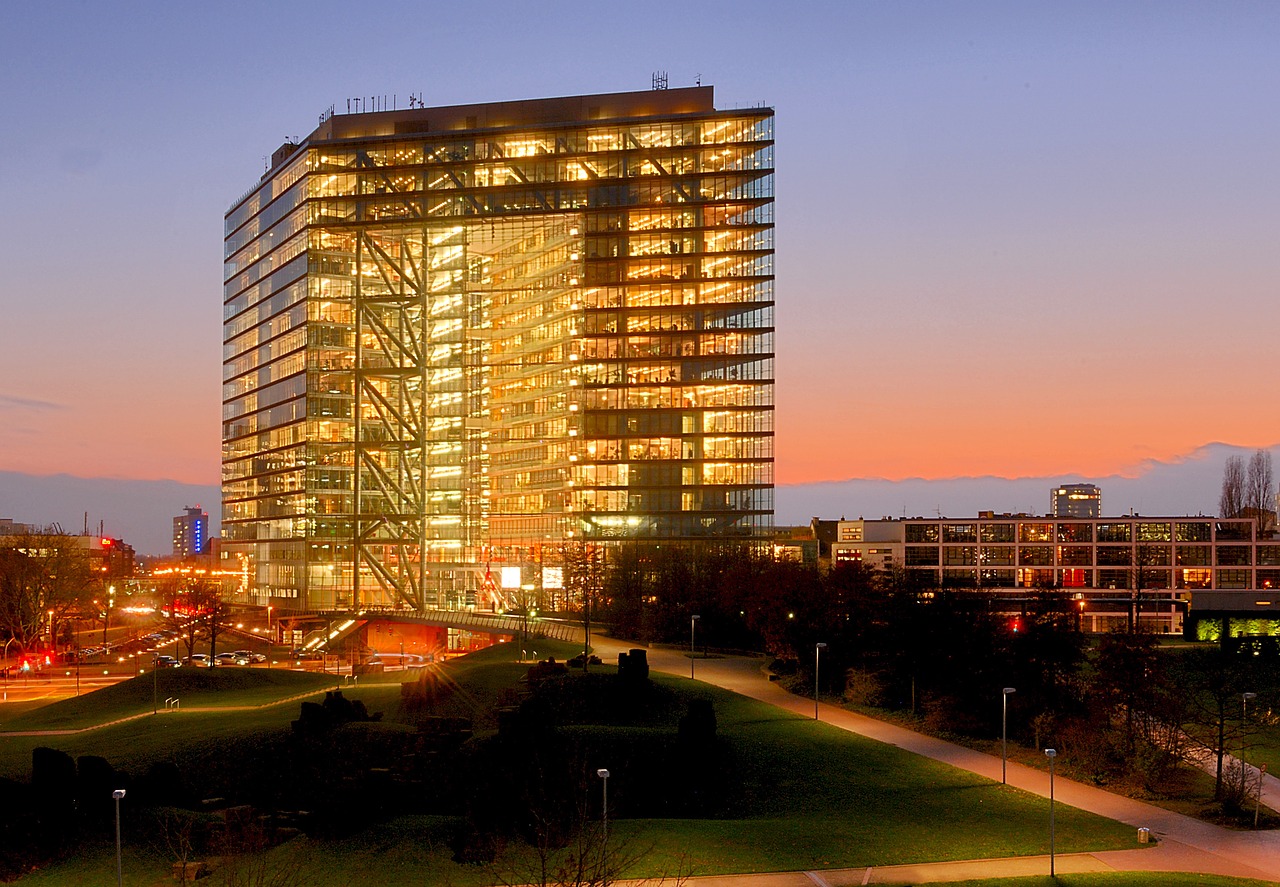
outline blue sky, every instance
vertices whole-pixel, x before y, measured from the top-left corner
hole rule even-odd
[[[778,478],[791,502],[851,478],[924,479],[897,489],[908,513],[932,511],[928,482],[990,477],[992,499],[1005,495],[996,479],[1142,477],[1152,465],[1196,462],[1214,441],[1249,449],[1279,442],[1272,400],[1280,233],[1279,90],[1280,5],[1272,3],[647,3],[643,7],[560,3],[427,4],[58,2],[9,4],[0,38],[0,81],[9,109],[0,132],[0,233],[10,258],[1,291],[11,315],[0,336],[0,472],[217,485],[218,471],[222,212],[261,174],[264,159],[287,137],[306,136],[324,109],[354,96],[422,94],[432,105],[648,88],[653,70],[668,71],[671,85],[714,84],[720,106],[768,104],[777,110]],[[31,519],[25,500],[0,485],[0,516]],[[191,502],[171,501],[158,515],[128,517],[129,528],[152,520],[166,538],[169,517]],[[58,519],[78,526],[83,509]]]

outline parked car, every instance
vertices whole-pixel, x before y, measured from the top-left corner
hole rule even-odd
[[[236,665],[249,665],[257,663],[265,662],[267,657],[265,655],[246,650],[238,650],[233,653]]]
[[[223,652],[217,653],[214,659],[216,665],[241,664],[237,662],[237,654],[234,652]]]
[[[182,663],[187,665],[208,667],[213,664],[207,654],[195,654],[191,656],[183,658]]]
[[[155,657],[155,667],[160,668],[172,668],[181,667],[182,663],[172,656],[164,655]]]

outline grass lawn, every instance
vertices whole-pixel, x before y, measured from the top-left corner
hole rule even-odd
[[[276,669],[220,667],[165,669],[75,697],[63,699],[28,711],[10,719],[4,725],[5,731],[80,729],[131,715],[151,712],[155,699],[162,709],[167,698],[178,697],[183,707],[215,706],[253,706],[271,703],[289,696],[337,686],[336,676]]]
[[[733,808],[719,819],[618,819],[611,822],[610,847],[628,848],[640,858],[630,876],[816,869],[1047,853],[1047,800],[706,685],[655,675],[680,700],[700,696],[714,701],[718,727],[739,788]],[[73,755],[102,754],[116,766],[139,774],[155,759],[174,759],[183,769],[222,766],[272,744],[298,712],[297,703],[269,708],[164,714],[77,735],[53,737],[0,737],[0,774],[25,779],[34,745],[52,745]],[[306,884],[417,883],[464,886],[494,882],[494,871],[454,865],[446,842],[456,821],[437,816],[404,816],[368,827],[344,842],[302,839]],[[432,714],[482,713],[518,692],[524,667],[514,661],[519,651],[508,643],[448,662],[440,669],[451,690]],[[231,675],[272,675],[276,678],[239,677],[234,687],[183,685],[183,705],[243,705],[331,686],[333,678],[276,671],[227,669]],[[1062,852],[1136,847],[1133,831],[1127,826],[1057,804],[1057,848]],[[385,711],[388,724],[411,723],[419,713],[401,709],[398,683],[364,684],[343,690],[373,711]],[[150,700],[151,684],[146,678],[98,692],[118,692],[114,706],[100,699],[92,709],[98,720]],[[23,878],[23,883],[96,885],[98,876],[80,870],[83,861],[58,864],[43,874]],[[125,828],[135,865],[165,875],[163,861],[146,862],[147,844]],[[577,647],[539,641],[539,655],[572,656]],[[625,798],[627,773],[615,768],[609,788]],[[112,847],[106,852],[107,874],[114,877]],[[516,869],[519,852],[512,850],[503,859]],[[222,681],[217,670],[200,676]],[[133,883],[152,883],[140,873]],[[288,844],[272,853],[293,853]]]
[[[1275,774],[1280,772],[1280,724],[1259,724],[1250,724],[1250,734],[1248,738],[1248,746],[1244,752],[1246,762],[1252,765],[1266,764],[1268,773]]]

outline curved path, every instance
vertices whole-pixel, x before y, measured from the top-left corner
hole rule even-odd
[[[1109,870],[1200,872],[1280,882],[1280,831],[1233,831],[1058,776],[1055,783],[1055,800],[1135,827],[1135,849],[1058,855],[1056,869],[1060,873]],[[760,887],[843,887],[850,884],[905,883],[1048,874],[1048,857],[1044,856],[814,872],[724,876],[693,879],[704,887],[738,884]],[[826,723],[995,780],[1000,779],[1001,759],[827,704],[819,704],[820,718]],[[730,657],[695,661],[696,678],[806,717],[813,717],[814,700],[795,696],[767,679],[760,659]],[[1025,791],[1048,798],[1049,773],[1009,762],[1007,783]],[[647,649],[651,669],[688,677],[691,661],[682,651]],[[600,657],[615,660],[617,654],[637,646],[606,637],[593,637],[593,646]],[[1159,840],[1155,848],[1139,848],[1136,842],[1136,828],[1147,827]]]

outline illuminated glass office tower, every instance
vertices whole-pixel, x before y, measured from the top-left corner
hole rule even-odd
[[[562,559],[567,546],[605,547],[630,539],[695,545],[709,539],[756,539],[771,527],[773,506],[773,110],[715,110],[710,86],[450,107],[389,110],[329,110],[302,143],[281,146],[260,182],[232,206],[225,218],[223,509],[224,557],[240,563],[250,598],[283,607],[446,606],[480,587],[495,565],[519,566],[527,582]]]

